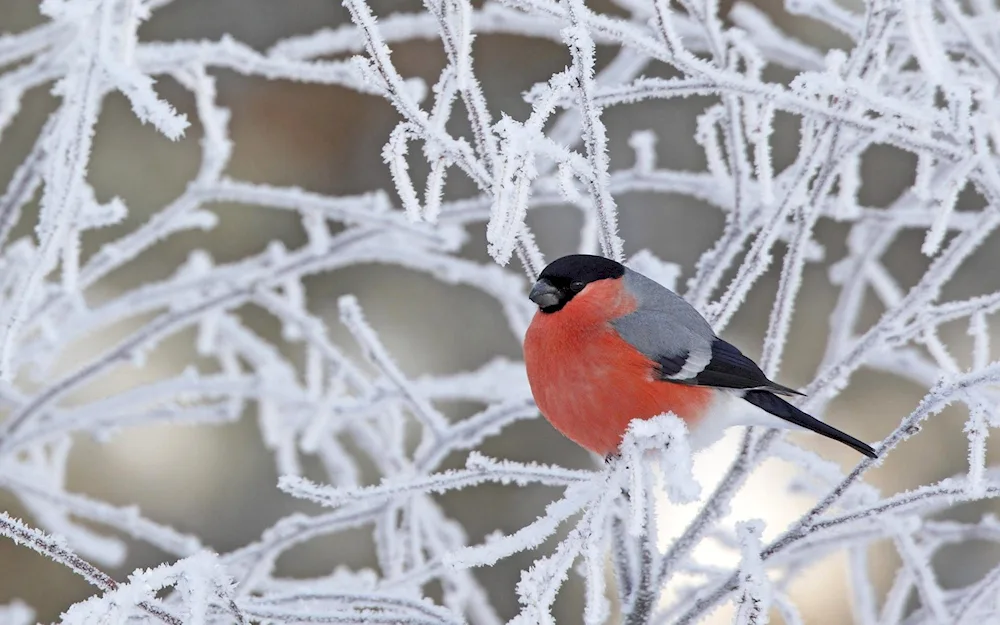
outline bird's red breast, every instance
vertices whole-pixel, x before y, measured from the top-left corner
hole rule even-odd
[[[540,411],[557,430],[578,444],[601,455],[617,452],[628,423],[635,418],[647,419],[671,410],[691,425],[702,416],[712,397],[712,389],[660,381],[655,376],[655,364],[618,335],[609,322],[636,309],[636,301],[624,287],[622,279],[605,279],[591,283],[559,311],[552,313],[536,312],[526,334],[524,345],[525,362],[530,385]]]

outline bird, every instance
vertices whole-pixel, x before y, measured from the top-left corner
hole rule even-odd
[[[878,458],[873,447],[817,419],[782,398],[804,394],[770,380],[753,360],[716,335],[708,321],[681,296],[638,272],[603,256],[576,254],[559,257],[545,267],[527,295],[537,307],[524,337],[523,352],[529,385],[539,411],[562,434],[582,447],[607,458],[617,457],[623,437],[632,419],[649,419],[670,411],[685,422],[694,452],[711,445],[732,425],[759,425],[809,430],[844,444],[870,458]]]

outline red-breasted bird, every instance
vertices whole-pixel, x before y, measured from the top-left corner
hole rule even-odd
[[[587,255],[568,255],[554,261],[544,269],[528,295],[538,307],[524,340],[525,363],[532,393],[542,414],[560,432],[583,447],[603,456],[617,453],[628,424],[633,419],[647,419],[669,411],[686,421],[695,450],[713,443],[729,425],[761,425],[808,429],[847,445],[869,457],[877,457],[872,447],[796,408],[780,397],[802,394],[768,379],[758,366],[735,347],[716,336],[708,322],[683,298],[652,280],[610,259]]]

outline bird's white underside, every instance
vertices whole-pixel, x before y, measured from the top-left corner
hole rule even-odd
[[[689,428],[689,439],[692,450],[697,451],[710,446],[719,440],[727,428],[735,426],[759,426],[800,431],[806,429],[768,413],[744,400],[742,390],[725,390],[719,389],[707,410],[705,416],[695,427]]]

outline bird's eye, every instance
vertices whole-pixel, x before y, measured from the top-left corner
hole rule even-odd
[[[570,288],[574,293],[582,291],[586,285],[583,281],[575,281],[570,284]]]

